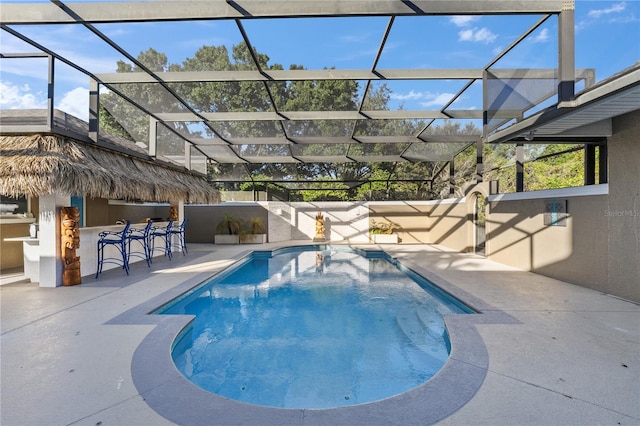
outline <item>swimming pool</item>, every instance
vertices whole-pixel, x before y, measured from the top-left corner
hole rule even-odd
[[[171,355],[177,367],[191,382],[210,392],[236,400],[265,406],[289,408],[331,408],[380,400],[409,390],[427,381],[442,368],[449,355],[448,339],[442,315],[472,313],[471,309],[399,264],[382,252],[354,250],[346,247],[307,246],[283,249],[273,252],[255,252],[237,264],[167,304],[155,313],[195,315],[195,319],[174,342]]]

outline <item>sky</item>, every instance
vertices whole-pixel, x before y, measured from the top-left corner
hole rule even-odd
[[[376,69],[423,68],[482,68],[513,41],[540,19],[538,15],[506,16],[396,17]],[[325,18],[261,20],[243,20],[243,26],[255,48],[269,57],[269,64],[282,64],[286,70],[292,64],[303,65],[307,70],[334,67],[338,69],[371,69],[388,21],[385,17],[356,18]],[[610,1],[577,0],[575,16],[575,68],[594,68],[598,82],[634,64],[640,59],[640,0]],[[243,40],[234,21],[193,22],[110,24],[95,25],[98,29],[135,56],[151,47],[167,55],[169,63],[182,63],[204,45],[225,45],[229,49]],[[58,25],[54,26],[13,26],[17,30],[95,73],[115,72],[117,60],[129,61],[80,25]],[[47,61],[43,59],[1,59],[0,64],[0,109],[46,108]],[[557,64],[557,19],[554,15],[497,63],[495,68],[555,68]],[[432,81],[386,81],[392,92],[391,107],[412,110],[434,110],[442,108],[466,82],[458,80]],[[55,107],[87,120],[89,77],[56,60]],[[0,53],[33,53],[37,50],[4,31],[0,31]],[[482,109],[482,87],[476,84],[455,102],[455,109]]]

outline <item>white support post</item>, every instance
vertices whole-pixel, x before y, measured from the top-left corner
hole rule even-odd
[[[157,155],[157,120],[152,117],[149,117],[149,129],[148,152],[149,156],[155,158]]]
[[[575,0],[563,0],[562,5],[562,11],[559,15],[558,20],[558,44],[559,42],[558,53],[559,57],[558,64],[559,69],[558,88],[558,102],[569,101],[575,99]]]
[[[56,195],[47,195],[39,198],[39,247],[40,251],[39,262],[39,267],[40,287],[56,287],[62,285],[63,262],[61,252],[60,219],[60,207],[70,206],[70,196]]]
[[[99,107],[100,103],[99,84],[96,80],[90,78],[89,105],[89,138],[95,143],[97,143],[99,139]]]
[[[184,210],[184,200],[180,200],[177,205],[178,209],[178,220],[180,224],[184,219],[185,217]]]
[[[191,143],[185,141],[184,146],[184,167],[190,170],[192,170],[191,157]]]

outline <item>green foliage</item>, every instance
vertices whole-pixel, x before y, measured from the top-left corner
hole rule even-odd
[[[486,223],[487,203],[487,199],[482,194],[478,194],[476,200],[475,211],[475,215],[476,225],[484,227]]]
[[[516,177],[515,162],[516,144],[485,144],[483,147],[483,162],[485,171],[484,178],[485,181],[498,180],[500,192],[515,192],[516,188]]]
[[[391,172],[383,169],[378,169],[373,171],[369,177],[373,182],[359,186],[357,189],[357,198],[360,200],[379,200],[388,199],[388,193],[389,189],[388,180],[391,176]]]
[[[348,194],[349,187],[344,182],[337,180],[326,182],[310,182],[307,186],[309,189],[297,191],[302,195],[302,200],[308,202],[320,200],[345,201],[349,199]]]
[[[531,191],[536,190],[580,186],[584,184],[584,152],[581,150],[547,158],[533,162],[527,163],[525,167],[525,190]],[[547,145],[542,148],[539,156],[562,152],[572,147],[568,145]]]
[[[369,230],[370,234],[392,234],[400,229],[400,225],[392,221],[378,222],[374,219],[371,219]]]
[[[251,176],[251,180],[240,184],[239,186],[239,190],[244,191],[253,191],[251,190],[260,191],[265,191],[267,185],[264,181],[268,181],[273,179],[272,177],[262,174],[256,174]]]
[[[247,234],[263,234],[265,231],[265,227],[262,218],[258,217],[253,217],[243,223],[242,229],[242,233]]]
[[[100,95],[100,127],[108,132],[125,137],[135,142],[142,142],[147,143],[149,139],[149,117],[114,92]],[[158,84],[117,84],[113,86],[132,100],[138,103],[148,110],[160,112],[172,112],[179,108],[176,99],[167,91]],[[168,64],[166,55],[151,48],[146,51],[140,53],[137,59],[146,67],[155,72],[167,71],[170,67]],[[164,147],[164,151],[169,154],[184,154],[184,141],[171,141],[171,146]],[[142,69],[118,60],[117,67],[117,72],[123,73],[142,72]],[[175,123],[173,127],[177,130],[184,130],[184,123]]]
[[[584,183],[584,152],[580,149],[582,145],[554,144],[529,144],[524,146],[524,190],[529,191],[579,186]],[[484,181],[498,180],[500,193],[516,192],[516,183],[515,144],[506,144],[492,145],[486,144],[483,150]],[[475,183],[475,144],[456,157],[456,191],[461,196],[468,185]],[[578,149],[571,152],[558,155],[553,155],[572,149]],[[549,155],[550,157],[537,159]]]
[[[432,135],[478,135],[482,132],[472,123],[453,120],[363,120],[291,120],[282,123],[289,137],[308,136],[349,137],[369,136],[418,135],[427,142],[423,144],[403,142],[372,144],[310,144],[306,145],[254,144],[236,145],[232,148],[239,158],[269,156],[320,158],[328,155],[363,159],[357,162],[335,163],[331,162],[240,164],[209,163],[207,170],[212,180],[219,181],[220,189],[266,190],[266,184],[255,185],[252,180],[301,180],[309,182],[307,189],[286,191],[280,187],[269,186],[270,193],[284,192],[292,200],[424,200],[449,197],[449,159],[462,145],[429,141]],[[317,80],[313,81],[268,81],[268,92],[263,82],[247,81],[170,83],[170,88],[185,99],[187,105],[180,104],[172,94],[157,83],[139,84],[118,84],[114,86],[128,98],[155,112],[183,112],[190,108],[203,113],[246,111],[255,112],[274,111],[274,104],[280,112],[304,110],[325,111],[352,111],[360,109],[361,88],[357,80]],[[158,127],[158,155],[184,155],[184,141],[176,133],[189,137],[226,138],[257,138],[281,136],[282,128],[280,122],[239,120],[232,122],[216,122],[214,128],[178,122]],[[203,46],[180,64],[169,64],[166,55],[151,48],[139,54],[138,60],[153,72],[171,71],[178,72],[219,70],[230,71],[256,70],[256,66],[247,46],[242,42],[228,50],[226,46]],[[531,190],[581,185],[583,181],[583,152],[575,152],[525,164],[525,190]],[[102,129],[135,142],[149,142],[149,117],[115,92],[101,94],[100,123]],[[484,180],[499,180],[501,192],[515,192],[515,144],[485,145],[483,154]],[[456,196],[463,196],[467,187],[476,182],[476,146],[472,144],[455,157],[454,191]],[[388,110],[392,92],[385,83],[369,88],[362,106],[363,110]],[[526,158],[535,158],[567,149],[567,145],[526,145]],[[254,51],[260,67],[264,71],[285,69],[279,64],[269,64],[269,56]],[[116,71],[121,73],[142,72],[135,66],[119,60]],[[384,156],[412,158],[411,162],[381,162],[369,161]],[[303,70],[305,66],[292,64],[290,70]],[[415,161],[421,158],[437,158],[443,161]],[[224,184],[231,180],[246,180],[240,184]],[[346,182],[367,182],[358,186]]]
[[[216,234],[231,235],[236,235],[240,233],[241,229],[241,222],[234,215],[226,213],[221,221],[217,224],[216,229]]]

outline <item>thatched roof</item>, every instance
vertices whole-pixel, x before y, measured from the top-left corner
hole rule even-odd
[[[31,134],[33,135],[0,135],[0,193],[7,196],[15,197],[20,195],[37,196],[52,194],[84,195],[89,197],[163,202],[179,201],[207,203],[220,201],[219,193],[210,186],[203,178],[182,170],[147,161],[69,138],[56,135]]]

